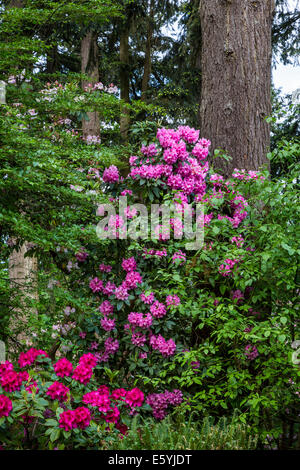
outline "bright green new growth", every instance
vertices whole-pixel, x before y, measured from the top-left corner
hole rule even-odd
[[[145,420],[142,424],[136,416],[133,421],[132,426],[128,434],[113,447],[114,449],[153,450],[254,450],[257,446],[258,437],[253,434],[251,428],[245,424],[241,423],[237,423],[234,417],[230,420],[224,417],[214,424],[212,417],[206,417],[199,425],[192,414],[187,422],[184,420],[184,416],[179,416],[175,422],[169,416],[162,421],[156,423],[151,420]]]

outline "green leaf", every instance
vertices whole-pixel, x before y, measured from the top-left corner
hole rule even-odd
[[[286,337],[286,335],[282,334],[278,336],[278,340],[283,343],[285,341]]]
[[[55,442],[59,437],[60,435],[60,431],[61,431],[58,427],[57,429],[53,429],[50,435],[50,440],[51,442]]]
[[[58,425],[56,424],[58,424],[56,420],[52,419],[47,419],[45,423],[47,427],[48,426],[53,426],[51,427],[56,426]]]
[[[295,252],[295,250],[285,243],[283,243],[285,242],[281,243],[282,248],[284,248],[287,252],[288,250],[289,255],[292,256]]]

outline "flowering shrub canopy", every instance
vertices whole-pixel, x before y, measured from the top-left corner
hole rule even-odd
[[[59,401],[61,410],[52,432],[91,431],[95,422],[111,423],[123,430],[131,423],[124,417],[132,412],[149,413],[159,420],[179,405],[195,410],[201,415],[209,413],[218,416],[239,408],[241,421],[251,420],[256,430],[264,438],[272,425],[274,439],[279,436],[286,413],[294,415],[299,395],[297,384],[298,368],[290,359],[297,324],[296,307],[297,289],[295,219],[293,186],[270,183],[267,173],[237,171],[227,180],[208,164],[209,141],[200,137],[197,130],[182,126],[177,129],[159,129],[156,142],[144,143],[137,155],[130,157],[128,175],[123,177],[117,167],[111,166],[103,171],[92,169],[98,183],[117,209],[120,196],[128,198],[124,213],[113,216],[108,220],[108,228],[115,230],[115,239],[91,241],[88,227],[81,231],[81,246],[71,255],[61,247],[57,255],[61,263],[69,266],[67,276],[51,287],[60,301],[56,322],[52,327],[51,339],[58,342],[60,356],[53,365],[55,375],[47,385],[40,382],[37,377],[14,369],[9,362],[1,383],[3,418],[11,416],[9,393],[20,394],[24,389],[34,397],[44,392],[45,400]],[[174,205],[177,212],[166,227],[158,222],[155,239],[122,239],[128,225],[138,219],[137,203],[150,207],[153,202]],[[186,240],[180,238],[185,228],[180,215],[188,208],[195,216],[197,203],[203,204],[204,216],[193,224],[204,230],[204,246],[196,251],[186,249]],[[41,339],[36,346],[42,348],[20,355],[19,367],[50,361],[43,349],[47,349]],[[281,206],[280,224],[272,213]],[[271,425],[269,418],[270,409],[272,413]]]

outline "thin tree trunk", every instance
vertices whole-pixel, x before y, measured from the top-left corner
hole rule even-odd
[[[29,256],[24,257],[30,246],[29,242],[25,242],[18,251],[16,248],[11,254],[9,258],[9,272],[10,286],[14,294],[13,303],[17,302],[19,307],[15,308],[14,313],[10,321],[10,327],[11,335],[14,339],[14,343],[9,344],[9,350],[15,349],[14,345],[17,344],[24,344],[28,338],[26,327],[29,313],[38,313],[37,310],[30,305],[32,301],[38,302],[38,282],[37,278],[38,268],[38,262],[36,257]]]
[[[47,53],[47,60],[46,69],[46,73],[53,74],[57,72],[58,68],[58,55],[57,46],[53,46]]]
[[[201,61],[202,77],[200,110],[199,115],[201,135],[211,140],[212,144],[212,151],[217,148],[221,148],[232,157],[232,162],[219,161],[215,164],[227,175],[231,175],[233,168],[244,168],[248,170],[257,170],[263,165],[269,163],[266,157],[270,143],[270,128],[265,119],[271,112],[271,27],[274,4],[273,0],[200,0],[199,10],[201,23],[202,41]]]
[[[99,82],[99,54],[97,42],[97,34],[89,30],[84,37],[81,42],[81,73],[88,75],[88,80],[82,80],[82,88],[84,89],[90,84],[94,84]],[[99,114],[96,110],[91,112],[87,112],[88,119],[82,121],[82,126],[83,136],[85,140],[88,135],[100,137],[100,129]]]
[[[129,92],[130,94],[129,65],[129,29],[126,25],[121,31],[120,42],[120,91],[121,99],[126,103],[130,103],[130,99]],[[121,110],[120,125],[120,129],[121,137],[124,142],[127,142],[128,138],[128,133],[130,122],[129,110],[125,107]]]
[[[154,4],[154,0],[151,0],[149,13],[148,20],[147,36],[146,43],[145,54],[144,71],[142,81],[142,87],[141,100],[145,102],[147,101],[147,94],[150,76],[151,74],[151,52],[152,46],[153,26]]]

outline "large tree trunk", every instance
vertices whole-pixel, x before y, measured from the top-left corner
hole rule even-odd
[[[89,79],[82,81],[82,85],[83,89],[90,84],[94,84],[99,82],[99,54],[97,42],[97,34],[89,30],[84,37],[81,42],[81,72],[87,75]],[[99,114],[96,110],[92,112],[87,112],[88,119],[82,121],[82,126],[83,136],[85,140],[88,135],[100,137],[100,129]]]
[[[151,52],[152,46],[153,28],[154,4],[154,0],[151,0],[150,5],[148,20],[147,35],[145,53],[144,69],[142,81],[141,98],[142,101],[147,101],[147,94],[150,76],[151,74]]]
[[[127,25],[122,28],[120,38],[120,96],[122,100],[126,103],[130,103],[130,97],[129,95],[130,91],[129,66],[129,28]],[[128,133],[130,121],[129,110],[125,107],[121,110],[120,125],[120,131],[122,140],[125,142],[128,140]]]
[[[225,150],[232,158],[232,162],[218,161],[216,167],[222,169],[226,175],[231,175],[233,168],[244,168],[248,170],[256,170],[268,162],[266,156],[270,143],[270,128],[265,119],[271,112],[271,27],[274,4],[273,0],[200,0],[199,10],[201,23],[202,39],[201,64],[202,74],[200,113],[200,125],[201,135],[211,140],[212,144],[212,151],[217,148]]]

